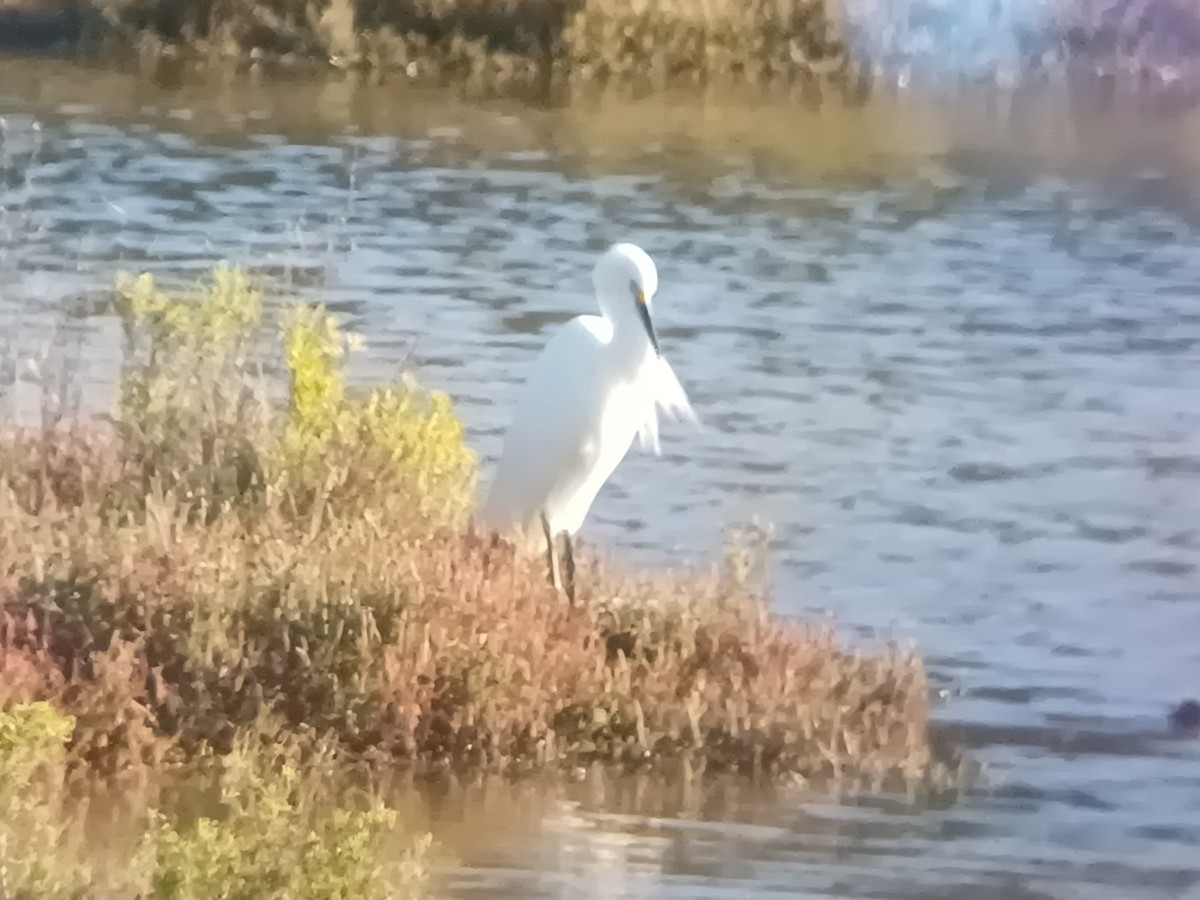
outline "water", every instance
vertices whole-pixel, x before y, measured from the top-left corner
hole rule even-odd
[[[662,286],[656,305],[661,339],[706,428],[666,428],[663,459],[631,454],[595,503],[586,538],[643,564],[708,562],[719,550],[722,527],[760,517],[774,523],[774,604],[782,614],[833,614],[851,638],[866,643],[895,634],[920,644],[941,695],[940,726],[988,767],[990,781],[950,809],[927,810],[893,797],[842,805],[797,791],[724,787],[716,798],[586,785],[520,802],[520,789],[483,788],[444,806],[435,823],[462,860],[445,887],[452,897],[730,898],[775,893],[801,897],[1154,898],[1200,896],[1200,751],[1165,731],[1168,704],[1200,690],[1200,380],[1200,261],[1191,120],[1164,127],[1004,108],[940,114],[916,103],[836,116],[734,106],[704,111],[669,102],[550,112],[326,83],[161,87],[141,78],[38,62],[0,60],[4,210],[0,217],[0,303],[23,358],[38,359],[44,343],[73,336],[88,366],[84,405],[103,405],[118,356],[117,327],[97,303],[122,267],[188,278],[222,258],[250,264],[289,294],[325,299],[368,339],[354,374],[386,378],[413,355],[426,382],[451,391],[487,466],[523,370],[550,327],[590,307],[588,273],[595,254],[615,238],[638,241],[658,259]],[[18,415],[36,410],[37,389],[24,381],[15,394]]]

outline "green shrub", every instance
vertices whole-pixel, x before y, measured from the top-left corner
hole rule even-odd
[[[346,385],[340,362],[345,354],[357,345],[355,338],[342,332],[333,316],[326,314],[323,308],[301,307],[296,309],[284,328],[283,339],[285,358],[290,380],[289,438],[295,446],[294,451],[303,456],[309,450],[322,451],[333,441],[343,424],[339,419],[344,412]]]
[[[311,501],[314,497],[354,508],[377,507],[380,492],[399,496],[415,518],[455,522],[465,513],[471,493],[475,459],[464,443],[463,429],[446,395],[421,390],[411,378],[355,396],[348,393],[341,363],[345,354],[362,344],[358,336],[344,333],[323,307],[297,308],[284,329],[285,358],[290,378],[290,410],[280,471]]]
[[[70,855],[78,835],[78,826],[68,817],[65,797],[66,745],[76,725],[73,717],[63,715],[47,702],[16,705],[0,713],[0,897],[27,898],[66,898],[83,896],[91,873]]]
[[[132,796],[126,796],[121,825],[143,826],[132,853],[120,860],[111,858],[119,842],[88,848],[85,824],[89,805],[73,797],[67,787],[68,747],[76,722],[45,702],[15,705],[0,714],[0,897],[30,900],[138,895],[159,898],[247,898],[404,898],[418,896],[426,882],[430,835],[413,838],[396,830],[396,813],[377,800],[351,805],[337,786],[345,780],[333,756],[319,745],[263,730],[260,723],[241,732],[231,753],[218,759],[203,753],[182,783],[194,794],[207,766],[217,765],[220,814],[188,822],[179,814],[161,811],[162,786],[146,785]],[[119,830],[110,804],[106,804],[105,831]]]
[[[125,332],[125,364],[119,387],[117,429],[133,480],[134,507],[150,495],[172,493],[210,520],[229,504],[252,509],[262,502],[264,489],[275,486],[292,498],[295,513],[332,503],[360,509],[385,492],[400,500],[397,510],[415,521],[457,522],[468,507],[475,463],[448,397],[421,389],[408,375],[395,384],[357,393],[348,390],[343,366],[346,353],[361,343],[321,307],[296,306],[285,321],[282,334],[282,361],[289,378],[286,409],[281,416],[270,409],[254,356],[271,352],[264,336],[262,295],[242,269],[218,268],[203,289],[171,295],[158,290],[151,275],[120,278],[117,309]]]
[[[73,717],[63,715],[46,701],[27,704],[19,704],[0,714],[0,788],[13,791],[16,784],[30,784],[41,771],[54,769],[63,760],[65,743],[70,737],[75,725]]]
[[[241,269],[216,268],[209,286],[175,296],[159,291],[151,275],[120,278],[116,303],[125,335],[124,366],[119,386],[117,425],[127,459],[134,475],[134,502],[153,492],[173,492],[212,517],[227,503],[236,502],[263,481],[258,449],[266,433],[265,402],[251,374],[248,355],[262,316],[262,296]]]
[[[156,813],[141,852],[150,863],[152,896],[163,899],[204,897],[219,900],[274,898],[354,898],[415,896],[424,881],[424,857],[430,845],[428,835],[411,844],[390,867],[381,864],[388,835],[395,830],[396,813],[375,802],[366,809],[326,808],[320,799],[334,794],[317,769],[304,773],[293,750],[261,747],[257,735],[240,741],[231,753],[220,759],[220,795],[223,814],[220,818],[203,817],[186,826]]]

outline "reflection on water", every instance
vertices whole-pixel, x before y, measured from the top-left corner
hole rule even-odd
[[[772,790],[720,783],[710,790],[687,792],[677,786],[661,789],[632,778],[624,782],[550,790],[491,784],[447,792],[450,796],[432,804],[443,849],[460,861],[443,874],[442,895],[458,897],[603,898],[728,898],[753,896],[954,898],[1137,897],[1181,897],[1194,882],[1195,830],[1186,818],[1144,829],[1110,845],[1094,838],[1087,821],[1119,807],[1080,789],[1046,794],[1023,786],[1003,787],[955,805],[930,809],[896,798],[845,798],[836,804],[792,788]],[[1019,823],[1020,835],[995,827],[999,818]],[[1031,856],[1024,841],[1036,833],[1044,844]],[[1173,863],[1160,850],[1171,845],[1178,855]]]
[[[285,293],[324,298],[369,337],[356,376],[385,377],[414,352],[427,381],[454,393],[476,448],[490,461],[518,380],[547,328],[590,307],[587,275],[596,252],[618,237],[641,242],[660,263],[660,336],[707,427],[666,431],[663,460],[633,454],[598,498],[586,537],[645,563],[706,560],[724,525],[758,515],[776,523],[775,601],[785,615],[829,611],[862,642],[896,634],[919,641],[943,696],[942,725],[990,768],[990,785],[945,811],[898,799],[839,805],[798,792],[664,800],[582,786],[523,806],[507,794],[443,804],[437,819],[465,861],[447,889],[455,896],[731,897],[765,893],[845,897],[1177,897],[1200,880],[1198,745],[1165,736],[1166,707],[1200,685],[1199,605],[1200,273],[1188,120],[1141,131],[1036,106],[1009,110],[989,132],[984,105],[950,115],[914,103],[842,114],[660,104],[572,111],[463,106],[437,96],[352,90],[336,83],[162,90],[132,78],[0,60],[3,212],[0,216],[0,305],[26,359],[59,329],[81,338],[89,376],[84,405],[101,406],[118,357],[117,329],[99,302],[117,269],[149,267],[169,278],[189,277],[222,257],[251,264]],[[32,384],[14,392],[21,413],[37,408]]]

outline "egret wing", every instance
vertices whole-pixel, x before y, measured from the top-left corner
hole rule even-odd
[[[658,410],[673,420],[697,423],[698,418],[690,403],[685,391],[666,358],[651,353],[639,378],[646,384],[645,394],[647,403],[645,417],[638,431],[639,444],[644,449],[650,449],[656,456],[661,453],[658,426]]]

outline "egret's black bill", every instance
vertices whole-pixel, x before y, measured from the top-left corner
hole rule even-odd
[[[638,313],[645,328],[656,356],[661,356],[654,326],[650,316],[650,311],[644,300],[639,297],[637,305]]]

